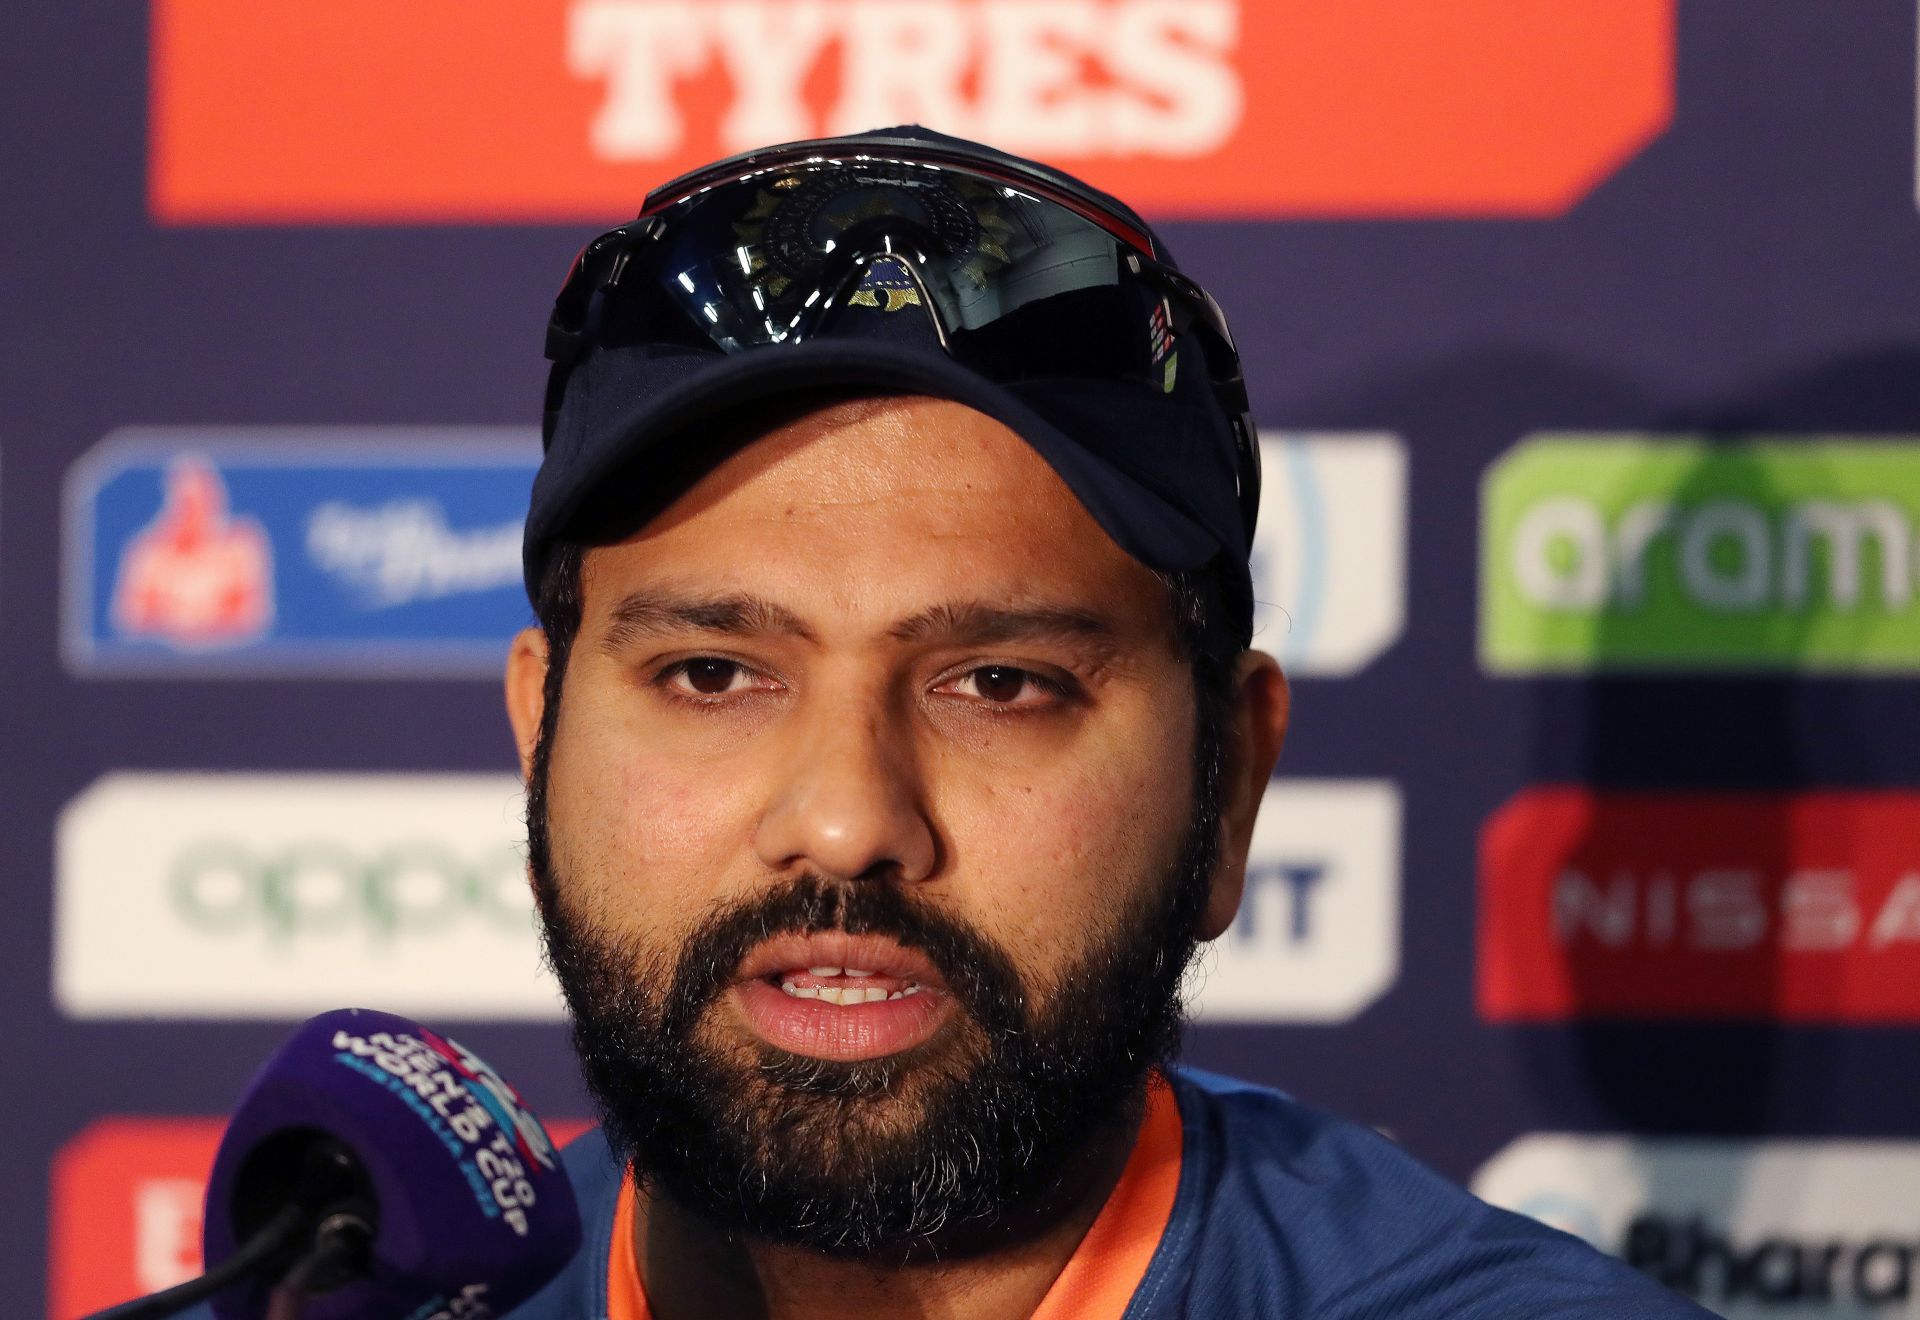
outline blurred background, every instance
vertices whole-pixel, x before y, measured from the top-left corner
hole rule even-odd
[[[1,51],[0,588],[1,1086],[13,1135],[0,1151],[0,1282],[7,1315],[70,1317],[196,1272],[201,1185],[226,1112],[255,1065],[307,1014],[354,1003],[415,1015],[458,1034],[556,1120],[589,1114],[529,923],[519,798],[497,682],[506,639],[530,617],[519,583],[518,526],[536,458],[543,322],[573,252],[674,173],[745,147],[911,119],[1056,162],[1136,203],[1228,311],[1245,356],[1269,474],[1258,555],[1261,638],[1295,677],[1295,729],[1259,829],[1243,918],[1205,963],[1186,1057],[1379,1126],[1456,1180],[1591,1239],[1729,1316],[1920,1316],[1920,468],[1920,282],[1914,0],[415,0],[153,0],[147,5],[13,7]]]

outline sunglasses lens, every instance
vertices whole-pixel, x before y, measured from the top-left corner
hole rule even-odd
[[[871,322],[912,312],[928,319],[946,350],[995,380],[1054,375],[1155,379],[1171,337],[1163,291],[1136,276],[1137,255],[1106,229],[1065,205],[964,169],[890,160],[828,161],[813,159],[753,172],[655,207],[659,236],[612,244],[583,262],[562,300],[563,315],[578,317],[584,336],[596,342],[702,343],[730,352],[839,333],[884,333]],[[624,264],[616,289],[596,297],[615,254]]]

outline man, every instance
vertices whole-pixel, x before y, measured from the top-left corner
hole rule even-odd
[[[549,336],[548,445],[527,529],[527,577],[540,625],[515,640],[506,697],[529,789],[530,859],[547,940],[604,1127],[568,1151],[588,1240],[570,1271],[516,1315],[562,1317],[1664,1316],[1701,1313],[1572,1239],[1473,1201],[1370,1131],[1311,1112],[1273,1091],[1171,1067],[1188,960],[1233,919],[1255,815],[1287,727],[1288,689],[1274,661],[1251,649],[1247,560],[1260,473],[1236,357],[1222,319],[1136,215],[1070,179],[952,138],[905,128],[741,157],[660,190],[637,221],[589,245],[562,291]]]

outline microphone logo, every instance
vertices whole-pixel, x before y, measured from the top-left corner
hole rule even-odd
[[[476,1099],[487,1109],[502,1130],[514,1133],[518,1150],[523,1158],[549,1171],[557,1168],[557,1154],[542,1124],[525,1105],[518,1092],[484,1061],[453,1040],[422,1026],[420,1033],[422,1039],[470,1083]]]
[[[362,1036],[341,1028],[332,1033],[333,1060],[384,1087],[421,1120],[456,1161],[485,1219],[503,1219],[516,1235],[525,1238],[531,1229],[528,1215],[537,1197],[518,1151],[529,1147],[516,1113],[537,1129],[538,1125],[516,1100],[506,1106],[484,1082],[476,1087],[462,1084],[457,1075],[473,1076],[474,1070],[459,1063],[454,1050],[478,1064],[476,1058],[445,1038],[437,1038],[437,1046],[423,1039],[429,1031],[380,1031]],[[503,1091],[512,1092],[495,1074],[492,1081]]]

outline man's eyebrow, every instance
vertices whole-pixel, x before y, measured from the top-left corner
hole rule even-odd
[[[691,631],[739,635],[783,634],[813,640],[813,633],[799,617],[783,607],[750,595],[686,596],[638,590],[622,599],[614,608],[602,647],[613,651],[644,636],[676,631]]]
[[[888,630],[893,639],[908,642],[947,640],[981,644],[1042,640],[1063,640],[1109,648],[1117,642],[1117,630],[1110,621],[1090,611],[1060,606],[1006,606],[977,602],[956,602],[937,605],[904,619]]]

